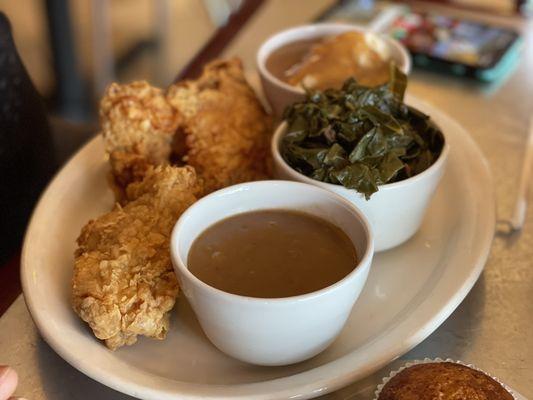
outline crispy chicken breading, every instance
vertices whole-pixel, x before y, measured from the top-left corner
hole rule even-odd
[[[180,130],[186,135],[185,144],[187,151],[184,161],[195,168],[198,175],[203,181],[206,193],[237,183],[268,178],[269,141],[271,132],[271,120],[264,110],[254,92],[245,79],[241,61],[236,59],[215,61],[207,65],[199,79],[181,82],[171,86],[167,93],[167,99],[181,117]]]
[[[148,168],[152,165],[159,165],[168,163],[173,139],[179,123],[179,115],[168,103],[162,90],[154,87],[143,81],[139,81],[124,85],[114,83],[109,86],[100,104],[100,117],[102,133],[104,139],[106,151],[109,155],[112,175],[110,180],[118,201],[123,200],[124,190],[129,183],[142,180]]]
[[[141,180],[150,166],[164,164],[178,160],[194,167],[203,182],[206,193],[237,183],[268,178],[268,144],[271,131],[271,120],[246,81],[240,59],[225,60],[215,61],[207,65],[199,79],[181,82],[170,86],[166,94],[160,89],[151,86],[145,82],[135,82],[127,85],[111,84],[101,102],[100,111],[102,131],[112,170],[112,186],[118,201],[125,204],[124,190],[129,183]]]
[[[165,92],[144,82],[135,82],[127,85],[111,84],[101,102],[100,109],[102,133],[111,168],[111,184],[118,202],[112,211],[88,223],[82,230],[78,240],[72,286],[72,302],[75,311],[111,349],[135,343],[138,335],[163,339],[168,329],[169,315],[179,290],[177,280],[170,262],[169,237],[173,226],[181,213],[199,197],[217,189],[237,183],[267,178],[268,172],[267,161],[269,157],[268,144],[271,131],[271,121],[245,79],[240,60],[234,59],[227,61],[217,61],[208,65],[199,79],[173,85]],[[184,168],[171,165],[184,163],[190,164]]]
[[[148,168],[144,180],[130,184],[125,192],[129,203],[123,207],[117,204],[112,211],[90,222],[83,228],[77,241],[79,246],[75,254],[75,265],[72,286],[72,303],[75,311],[92,329],[96,337],[103,340],[108,347],[114,350],[121,346],[135,344],[138,334],[163,340],[168,330],[169,322],[169,311],[173,308],[179,290],[177,280],[171,264],[169,250],[169,239],[172,228],[181,213],[196,200],[197,193],[201,192],[193,168],[187,167],[160,166]]]

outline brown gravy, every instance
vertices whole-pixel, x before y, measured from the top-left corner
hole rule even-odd
[[[329,88],[340,88],[343,82],[350,77],[354,77],[360,84],[367,86],[375,86],[387,82],[389,77],[389,60],[383,60],[379,54],[367,45],[363,32],[348,32],[337,36],[293,42],[281,47],[270,54],[266,61],[266,68],[279,79],[294,86],[301,86],[322,90]]]
[[[211,226],[199,235],[193,243],[188,256],[188,268],[198,278],[209,285],[229,293],[260,298],[273,298],[294,296],[312,292],[329,286],[345,277],[355,268],[357,261],[355,249],[347,235],[338,227],[324,220],[305,213],[285,210],[260,210],[236,215],[222,220]]]

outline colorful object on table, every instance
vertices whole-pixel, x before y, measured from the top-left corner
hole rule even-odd
[[[429,69],[450,73],[461,76],[470,76],[485,81],[493,81],[507,74],[519,59],[519,54],[521,39],[518,33],[509,29],[451,17],[443,15],[420,13],[409,11],[401,15],[394,20],[387,30],[395,38],[404,44],[412,52],[414,64]]]

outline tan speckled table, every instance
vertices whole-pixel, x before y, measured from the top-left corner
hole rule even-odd
[[[512,236],[496,235],[489,260],[481,277],[465,300],[446,322],[421,344],[385,369],[362,381],[326,397],[330,399],[371,399],[376,384],[384,374],[406,360],[428,357],[448,357],[473,363],[497,376],[527,397],[533,398],[533,198],[528,202],[530,208],[523,231]],[[533,115],[533,23],[517,19],[501,21],[523,31],[525,38],[523,57],[520,64],[510,77],[497,85],[487,85],[415,70],[408,91],[438,107],[456,119],[468,129],[490,162],[495,177],[499,219],[509,218],[514,202],[529,120]],[[32,400],[102,399],[116,400],[129,398],[91,380],[69,366],[46,345],[39,336],[20,297],[0,320],[0,363],[8,363],[17,368],[22,378],[18,394]],[[249,66],[253,66],[255,50],[260,42],[272,32],[311,19],[310,12],[302,12],[290,2],[273,1],[264,6],[251,20],[228,49],[225,54],[239,54]],[[314,0],[309,2],[316,12],[331,2],[325,0]]]

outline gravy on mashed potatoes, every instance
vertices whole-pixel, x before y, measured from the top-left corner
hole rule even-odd
[[[267,58],[266,67],[277,78],[291,85],[321,90],[332,88],[340,89],[345,80],[353,76],[359,84],[370,87],[380,85],[388,81],[390,60],[381,39],[372,33],[351,31],[336,36],[310,40],[304,40],[290,43],[277,49]]]

